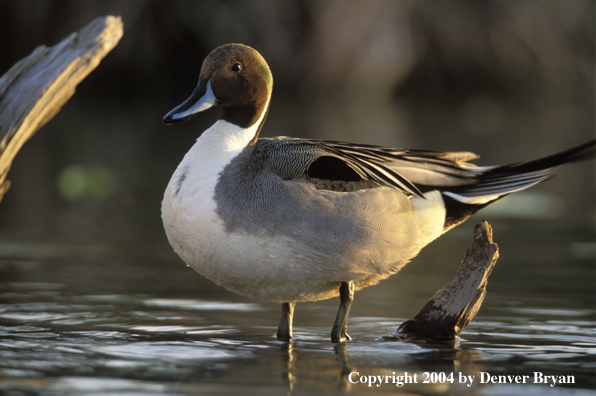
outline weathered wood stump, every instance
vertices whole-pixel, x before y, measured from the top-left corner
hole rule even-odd
[[[492,241],[492,228],[488,222],[484,221],[475,226],[473,239],[457,273],[452,280],[437,292],[413,318],[403,323],[392,336],[382,338],[386,340],[397,340],[419,342],[442,342],[455,340],[476,314],[480,307],[486,294],[486,287],[489,276],[499,256],[497,244]]]
[[[109,16],[95,19],[79,32],[72,34],[53,47],[39,46],[27,57],[18,62],[5,74],[0,79],[0,201],[10,185],[6,177],[14,158],[25,142],[32,137],[35,132],[53,118],[74,93],[77,85],[92,71],[97,67],[102,59],[116,46],[123,34],[123,27],[120,18]]]

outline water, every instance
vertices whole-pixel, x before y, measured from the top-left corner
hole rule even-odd
[[[248,299],[225,291],[200,277],[168,251],[146,249],[135,253],[109,246],[27,243],[4,233],[2,240],[0,319],[1,389],[2,395],[117,395],[356,394],[400,393],[405,394],[522,395],[594,395],[596,387],[596,324],[594,263],[592,234],[568,229],[558,235],[546,226],[536,235],[521,227],[495,226],[495,240],[501,247],[501,257],[489,280],[488,294],[480,311],[455,346],[425,345],[378,341],[379,337],[390,335],[405,320],[413,316],[426,300],[454,274],[472,234],[472,221],[439,240],[399,274],[374,287],[356,293],[348,330],[354,341],[340,346],[329,343],[329,335],[338,300],[296,305],[295,341],[285,345],[274,338],[280,311],[279,305]],[[479,383],[490,374],[498,382],[498,376],[528,376],[525,383]],[[575,381],[571,384],[534,383],[534,372]],[[404,376],[412,382],[396,386]],[[474,376],[474,383],[468,387],[470,376]],[[385,380],[379,387],[377,376]]]

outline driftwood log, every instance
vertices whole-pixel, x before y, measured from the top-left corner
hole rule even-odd
[[[0,79],[0,201],[11,184],[6,177],[14,158],[25,142],[32,137],[35,132],[53,118],[74,93],[76,87],[89,73],[95,69],[103,58],[116,46],[123,34],[123,27],[120,18],[109,16],[95,19],[79,32],[72,34],[53,47],[39,46],[27,57],[18,62],[5,74]]]
[[[392,336],[382,338],[387,341],[396,340],[418,342],[445,342],[454,341],[476,314],[480,307],[486,294],[486,289],[488,278],[499,256],[497,244],[492,241],[492,228],[488,222],[484,221],[475,226],[473,239],[470,245],[457,273],[452,280],[437,292],[413,318],[403,323]]]

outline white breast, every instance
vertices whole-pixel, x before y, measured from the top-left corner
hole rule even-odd
[[[209,246],[213,241],[211,236],[220,234],[224,232],[223,224],[215,212],[216,206],[214,199],[215,188],[219,174],[230,161],[240,153],[254,136],[256,127],[244,129],[225,121],[219,120],[210,128],[202,134],[175,171],[167,187],[162,204],[162,218],[167,236],[174,249],[188,265],[192,265],[199,260],[198,252],[206,252],[214,248]]]

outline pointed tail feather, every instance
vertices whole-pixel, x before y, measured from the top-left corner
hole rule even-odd
[[[525,189],[554,177],[558,167],[567,163],[596,158],[596,140],[592,140],[584,144],[540,159],[488,168],[487,172],[479,173],[475,178],[475,183],[443,189],[442,191],[447,209],[447,218],[445,224],[445,230],[449,229],[458,224],[487,205],[509,194]]]
[[[559,166],[569,163],[596,157],[596,139],[579,146],[539,159],[495,167],[477,176],[476,183],[444,190],[443,194],[463,203],[472,204],[480,204],[487,203],[508,194],[522,190],[549,179],[555,176],[556,170]]]

